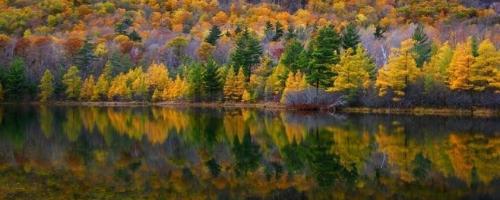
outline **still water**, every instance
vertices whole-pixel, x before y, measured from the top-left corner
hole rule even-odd
[[[0,111],[0,199],[463,199],[500,199],[500,119],[463,118],[455,117],[421,117],[378,115],[334,115],[326,113],[306,113],[244,109],[215,109],[148,107],[77,107],[1,106]]]

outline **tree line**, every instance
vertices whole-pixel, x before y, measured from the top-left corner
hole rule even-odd
[[[56,76],[48,68],[44,72],[37,87],[27,81],[25,60],[18,57],[11,61],[8,68],[0,73],[0,98],[7,100],[27,100],[34,99],[44,102],[59,100],[84,101],[177,101],[212,102],[267,102],[272,101],[287,104],[291,99],[306,95],[316,99],[332,97],[319,93],[338,94],[343,96],[349,105],[364,106],[396,106],[400,107],[421,106],[497,106],[500,87],[500,54],[493,43],[487,39],[480,41],[473,37],[454,46],[446,42],[441,44],[435,43],[427,36],[422,25],[417,26],[411,38],[402,41],[399,48],[393,48],[387,62],[382,67],[378,67],[361,42],[357,27],[353,23],[340,30],[331,25],[320,27],[308,43],[299,41],[293,30],[285,32],[279,23],[266,26],[266,36],[272,40],[284,40],[286,45],[277,63],[273,62],[264,51],[257,35],[246,27],[239,27],[234,31],[235,47],[231,52],[228,64],[220,64],[214,60],[213,54],[204,52],[211,50],[224,35],[217,26],[213,26],[199,50],[199,55],[204,55],[202,61],[183,60],[178,68],[167,67],[164,63],[155,62],[148,66],[123,66],[123,61],[118,57],[108,59],[100,73],[93,72],[92,62],[105,47],[93,44],[88,39],[75,54],[73,63],[61,76]],[[178,37],[167,44],[173,47],[174,54],[183,57],[182,52],[174,52],[186,42],[183,37]]]

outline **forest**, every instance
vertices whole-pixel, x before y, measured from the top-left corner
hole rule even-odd
[[[178,102],[273,103],[299,107],[335,105],[373,107],[478,107],[498,108],[500,99],[500,3],[487,0],[297,0],[168,0],[164,1],[154,0],[0,0],[0,102],[37,102],[46,103],[62,101]]]

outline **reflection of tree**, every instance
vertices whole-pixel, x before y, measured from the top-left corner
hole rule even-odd
[[[231,112],[224,113],[224,117],[223,121],[225,132],[227,136],[229,139],[234,138],[238,139],[240,142],[243,138],[245,133],[245,122],[241,112],[235,111]]]
[[[42,131],[46,137],[50,137],[53,134],[54,130],[54,119],[53,112],[46,107],[48,106],[41,106],[40,109],[40,127]]]
[[[292,143],[285,146],[282,150],[283,160],[284,158],[285,165],[289,173],[297,173],[304,169],[305,153],[306,149],[303,148],[303,146],[297,144],[297,142],[293,141]]]
[[[413,167],[414,165],[412,172],[415,178],[420,181],[424,181],[427,177],[431,169],[431,161],[428,159],[427,159],[421,152],[416,155],[414,160],[412,161]]]
[[[235,161],[236,165],[235,171],[237,175],[245,175],[249,172],[256,170],[258,168],[260,157],[261,159],[261,154],[259,149],[259,145],[252,142],[252,138],[247,129],[241,142],[237,137],[234,137],[233,149],[233,153],[235,157]]]
[[[336,183],[342,183],[353,184],[356,180],[358,175],[357,170],[355,166],[351,166],[352,170],[349,170],[341,164],[339,156],[331,152],[331,148],[332,142],[327,139],[320,138],[320,134],[318,129],[316,129],[316,133],[310,135],[308,142],[309,163],[310,163],[312,171],[319,186],[323,187],[330,186]]]
[[[415,140],[411,140],[405,133],[405,129],[395,122],[395,127],[386,128],[384,125],[379,125],[378,132],[375,136],[380,151],[387,155],[388,161],[391,165],[397,169],[401,179],[408,181],[412,181],[411,168],[411,164],[410,162],[415,156],[419,150],[419,146],[415,144]]]
[[[62,128],[63,126],[63,130],[66,134],[69,140],[73,142],[77,140],[79,135],[81,134],[82,126],[82,122],[80,116],[75,108],[68,108],[66,112],[66,119],[63,123]]]

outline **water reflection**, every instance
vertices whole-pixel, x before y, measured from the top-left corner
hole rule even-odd
[[[267,199],[415,198],[420,199],[432,199],[468,197],[498,199],[500,171],[500,119],[489,119],[363,115],[335,116],[323,113],[302,113],[240,109],[181,109],[158,107],[48,107],[10,106],[0,108],[0,199],[76,198],[91,199],[109,198],[224,199],[262,198]]]

